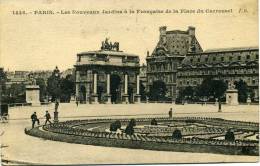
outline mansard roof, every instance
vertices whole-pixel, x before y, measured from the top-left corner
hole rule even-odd
[[[166,31],[166,27],[163,27],[163,30],[160,30],[160,37],[158,42],[155,48],[152,53],[152,56],[157,56],[158,54],[157,50],[158,50],[161,48],[163,48],[165,52],[164,55],[169,54],[167,55],[174,56],[187,56],[185,55],[189,52],[201,52],[203,51],[195,35],[195,28],[189,27],[189,29],[185,31],[178,30]]]
[[[228,52],[241,51],[256,50],[260,49],[256,46],[254,47],[238,47],[224,48],[210,49],[205,50],[204,53],[208,53],[223,52]]]
[[[188,32],[187,31],[177,30],[173,30],[171,31],[167,31],[166,34],[188,34]]]

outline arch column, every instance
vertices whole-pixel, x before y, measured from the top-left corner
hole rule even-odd
[[[79,100],[79,93],[80,95],[79,88],[79,83],[76,82],[75,84],[76,86],[75,90],[76,88],[76,101]]]
[[[140,77],[138,73],[136,76],[136,93],[135,97],[136,103],[140,103],[141,101],[140,88]]]
[[[126,72],[124,75],[124,95],[121,97],[123,97],[123,101],[126,105],[127,104],[129,103],[128,96],[129,98],[128,91],[128,75]]]
[[[107,73],[107,85],[106,83],[107,87],[107,104],[111,104],[111,100],[110,87],[110,73]]]
[[[76,100],[79,100],[80,96],[80,91],[79,87],[80,89],[79,83],[80,79],[80,75],[79,71],[76,71],[76,84],[75,82],[76,88],[75,86],[76,94]]]
[[[93,103],[96,104],[98,103],[97,86],[97,74],[95,71],[93,78],[93,92],[92,96],[94,100]]]

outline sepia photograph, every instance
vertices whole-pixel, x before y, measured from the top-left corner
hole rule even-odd
[[[203,164],[244,163],[257,164],[259,160],[259,41],[258,0],[125,0],[0,0],[0,115],[1,165],[84,165],[177,164]]]

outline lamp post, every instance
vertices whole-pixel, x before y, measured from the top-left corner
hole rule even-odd
[[[55,105],[54,118],[54,123],[57,123],[59,121],[58,118],[58,109],[59,103],[56,99]]]
[[[54,123],[57,123],[59,121],[58,118],[58,111],[59,103],[58,98],[60,94],[59,95],[60,91],[60,82],[59,77],[60,79],[60,74],[58,68],[56,67],[54,71],[54,75],[57,82],[57,83],[56,87],[57,89],[56,93],[57,91],[55,98],[56,96],[55,104],[54,119]]]

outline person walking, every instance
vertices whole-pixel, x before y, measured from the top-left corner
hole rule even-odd
[[[48,111],[46,111],[45,118],[46,118],[45,122],[45,126],[46,125],[48,121],[51,125],[51,120],[50,122],[51,117]]]
[[[173,108],[170,108],[169,114],[169,118],[172,118],[172,112],[173,114],[172,109]]]
[[[37,117],[36,112],[34,112],[31,116],[32,124],[32,128],[34,128],[35,122],[37,122],[39,126],[40,124],[40,122],[38,118]]]

